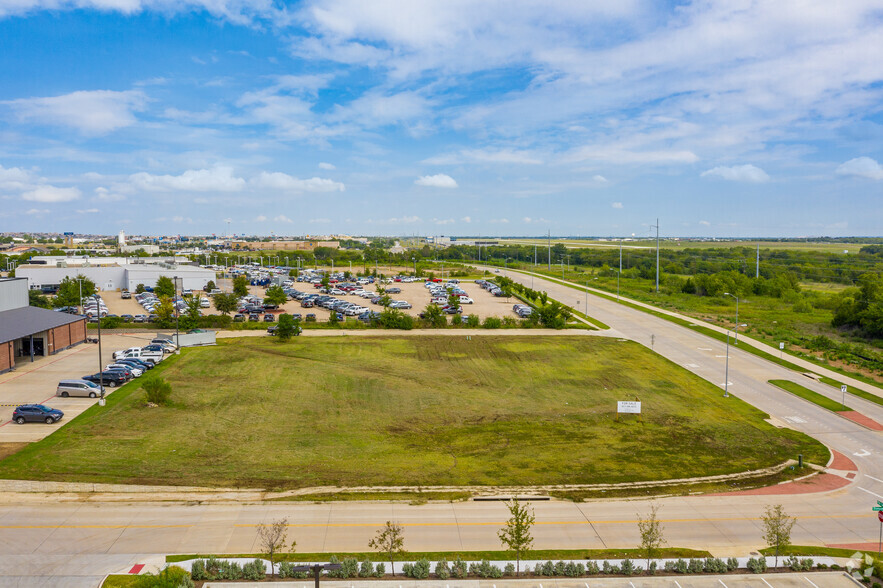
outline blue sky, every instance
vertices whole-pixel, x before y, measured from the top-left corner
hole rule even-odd
[[[510,0],[335,0],[293,3],[252,0],[0,0],[0,229],[149,234],[225,233],[284,234],[540,235],[648,235],[657,216],[664,236],[753,236],[880,235],[883,218],[883,12],[879,0],[689,2]]]

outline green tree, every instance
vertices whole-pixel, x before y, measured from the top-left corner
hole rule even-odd
[[[169,297],[164,296],[159,298],[159,303],[153,312],[157,315],[156,324],[162,328],[172,328],[175,324],[175,309]]]
[[[172,279],[166,276],[160,276],[157,280],[156,284],[154,288],[154,293],[159,297],[165,297],[170,298],[175,296],[176,291],[174,283]]]
[[[218,293],[213,296],[213,304],[216,310],[225,315],[229,315],[233,311],[237,310],[239,302],[237,296],[231,293]]]
[[[330,277],[328,273],[323,273],[323,275],[321,279],[321,286],[325,288],[328,288],[330,281]]]
[[[62,281],[53,302],[54,307],[73,306],[78,306],[81,304],[80,297],[81,290],[83,298],[89,297],[95,294],[96,290],[94,282],[90,279],[78,274],[75,278],[65,277]]]
[[[236,297],[240,298],[244,296],[248,295],[248,291],[249,281],[247,277],[243,275],[234,277],[233,282],[233,293]]]
[[[213,280],[209,280],[205,286],[203,291],[209,292],[212,290],[218,288]]]
[[[169,403],[172,390],[171,384],[162,378],[158,377],[152,377],[145,380],[142,384],[142,389],[145,390],[147,402],[159,405],[166,405]]]
[[[446,318],[441,308],[435,304],[429,304],[426,308],[423,314],[423,319],[433,328],[440,328],[446,326]]]
[[[657,517],[659,505],[653,502],[650,507],[650,515],[645,519],[638,513],[638,526],[641,539],[641,548],[646,556],[647,560],[647,569],[649,569],[651,559],[653,559],[658,551],[666,542],[663,536],[664,527]]]
[[[29,297],[29,305],[46,309],[51,308],[51,302],[46,296],[42,295],[40,291],[32,289],[28,291]]]
[[[331,325],[335,326],[339,324],[338,315],[337,317],[338,313],[337,311],[332,309],[330,312],[328,321]]]
[[[283,342],[288,341],[293,336],[299,335],[301,331],[300,321],[287,314],[282,314],[279,318],[278,324],[275,331],[278,339]]]
[[[264,297],[264,303],[274,305],[280,306],[285,303],[289,298],[281,286],[277,285],[274,285],[267,288]]]
[[[778,557],[791,543],[791,533],[793,525],[796,523],[796,518],[788,516],[781,504],[775,505],[767,505],[762,519],[763,538],[767,545],[775,549],[775,562],[774,567],[778,567]]]
[[[448,299],[448,306],[455,309],[460,309],[460,297],[453,294],[449,294]]]
[[[185,330],[193,329],[199,325],[199,319],[201,315],[200,297],[195,295],[186,299],[186,307],[184,313],[180,318],[181,327]]]
[[[520,576],[520,558],[532,547],[533,541],[531,533],[531,528],[535,521],[533,510],[527,505],[521,505],[516,498],[506,504],[511,516],[507,521],[505,526],[498,532],[498,536],[504,546],[516,556],[516,573]]]
[[[404,549],[404,543],[403,528],[395,522],[387,521],[385,524],[369,542],[369,547],[385,554],[389,559],[393,576],[395,576],[394,560],[396,556],[401,557],[406,553]]]
[[[136,287],[135,292],[138,294],[143,293],[146,291],[145,286],[143,283],[139,283]]]

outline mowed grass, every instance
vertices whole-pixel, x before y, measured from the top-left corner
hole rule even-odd
[[[763,420],[767,415],[736,398],[724,399],[719,389],[638,344],[597,337],[426,337],[396,338],[297,338],[283,345],[272,338],[222,339],[216,347],[187,349],[158,368],[174,387],[172,407],[147,408],[141,390],[130,386],[112,394],[106,407],[94,407],[55,433],[0,462],[0,477],[47,480],[277,488],[324,486],[534,485],[626,482],[724,474],[771,466],[802,453],[808,461],[824,464],[829,456],[823,445],[800,433],[773,427]],[[642,400],[643,422],[630,415],[614,421],[616,400]]]

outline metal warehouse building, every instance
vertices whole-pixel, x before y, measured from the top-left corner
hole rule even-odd
[[[28,281],[23,278],[2,278],[0,282],[0,374],[15,368],[16,361],[34,361],[36,357],[52,355],[86,340],[86,321],[85,317],[29,306],[28,289]]]
[[[133,292],[139,283],[152,288],[160,276],[182,278],[184,289],[203,289],[208,282],[216,277],[214,271],[190,265],[180,265],[169,263],[152,263],[136,261],[128,263],[111,259],[92,258],[88,264],[68,264],[64,258],[56,258],[56,265],[34,263],[18,266],[16,270],[16,277],[27,278],[29,288],[53,287],[58,286],[65,277],[74,278],[78,275],[83,275],[94,282],[98,290],[109,291],[127,289]]]

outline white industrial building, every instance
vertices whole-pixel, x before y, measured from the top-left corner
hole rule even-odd
[[[35,289],[58,286],[65,277],[75,278],[79,275],[83,275],[94,282],[97,289],[102,291],[127,290],[134,291],[139,283],[149,287],[154,287],[160,276],[182,278],[183,289],[203,289],[208,282],[217,278],[214,271],[191,265],[183,265],[166,261],[161,258],[90,258],[84,264],[82,258],[70,258],[54,256],[43,256],[31,259],[37,262],[16,267],[16,277],[27,278],[29,287]]]

